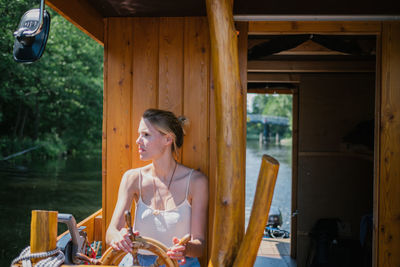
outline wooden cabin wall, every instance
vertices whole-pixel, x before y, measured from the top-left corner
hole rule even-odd
[[[305,266],[310,247],[310,239],[308,235],[316,221],[320,218],[339,218],[346,226],[341,235],[352,240],[359,239],[360,223],[362,216],[371,213],[373,208],[373,149],[367,149],[363,146],[357,145],[345,145],[342,139],[345,135],[355,128],[357,124],[374,118],[375,73],[357,74],[348,74],[302,74],[299,91],[299,141],[298,174],[298,223],[297,262],[299,266]]]
[[[212,83],[210,53],[209,30],[206,17],[191,17],[189,18],[105,18],[104,95],[103,124],[103,236],[109,224],[117,199],[118,189],[123,173],[129,169],[143,166],[151,162],[140,161],[136,144],[137,128],[143,112],[148,108],[158,108],[172,111],[177,115],[185,115],[191,123],[186,130],[183,147],[180,153],[180,162],[192,168],[199,170],[208,176],[210,196],[208,227],[208,251],[210,247],[214,207],[216,160],[216,141],[214,96]],[[247,55],[247,32],[247,24],[243,23],[239,25],[242,33],[239,38],[241,42],[240,51],[242,57]],[[241,67],[246,73],[247,63],[245,59]],[[243,209],[243,225],[244,223],[244,207]]]
[[[210,100],[210,55],[208,27],[206,18],[108,18],[106,22],[104,85],[103,166],[103,226],[105,230],[110,222],[117,198],[118,189],[123,173],[129,169],[143,166],[151,163],[140,161],[135,141],[138,135],[137,129],[142,113],[149,108],[158,108],[172,111],[177,115],[184,115],[191,121],[184,138],[184,144],[181,150],[180,161],[187,166],[199,170],[209,177],[211,185],[213,182],[215,170],[210,170],[209,158],[215,158],[215,151],[210,148],[210,108],[213,104]]]

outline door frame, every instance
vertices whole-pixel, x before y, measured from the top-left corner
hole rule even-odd
[[[372,35],[376,36],[376,63],[375,110],[375,130],[374,141],[375,145],[374,152],[374,186],[373,207],[374,221],[372,261],[374,266],[381,266],[378,264],[384,260],[379,258],[379,231],[377,231],[379,223],[379,193],[382,181],[380,178],[380,154],[381,146],[380,142],[381,134],[379,130],[381,125],[381,97],[382,93],[381,86],[382,82],[381,77],[385,76],[382,72],[382,48],[381,39],[383,22],[379,21],[249,21],[249,35],[275,35],[306,34],[343,35]],[[293,143],[292,166],[292,213],[297,211],[297,195],[298,149],[298,90],[293,96]],[[297,216],[292,216],[291,221],[291,258],[297,258]]]

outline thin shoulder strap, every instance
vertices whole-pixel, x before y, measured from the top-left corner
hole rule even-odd
[[[141,199],[142,184],[142,174],[141,172],[142,168],[140,168],[139,171],[139,198]]]
[[[189,188],[192,174],[194,170],[195,169],[192,169],[189,175],[189,178],[187,183],[186,194],[186,200],[188,198]]]

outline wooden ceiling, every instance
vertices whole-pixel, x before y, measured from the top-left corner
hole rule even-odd
[[[247,15],[289,14],[308,15],[306,14],[317,15],[325,15],[364,14],[373,14],[377,15],[392,14],[400,14],[400,4],[398,0],[382,0],[378,1],[372,0],[354,0],[350,1],[344,0],[309,0],[305,1],[293,0],[234,0],[234,15],[244,14]],[[104,17],[145,16],[202,16],[206,15],[205,0],[141,0],[86,0]]]

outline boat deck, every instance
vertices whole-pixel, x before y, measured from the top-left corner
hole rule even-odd
[[[260,245],[256,261],[253,267],[296,267],[297,265],[295,260],[290,257],[290,238],[285,239],[275,238],[277,239],[269,238],[263,238]]]

